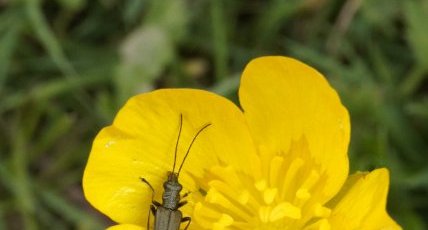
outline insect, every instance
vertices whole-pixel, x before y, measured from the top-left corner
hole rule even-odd
[[[146,183],[152,191],[152,203],[149,207],[155,218],[154,230],[179,230],[181,223],[187,222],[185,229],[189,227],[191,221],[191,217],[183,217],[182,212],[178,209],[188,202],[180,199],[185,197],[189,194],[187,193],[180,197],[180,194],[182,187],[178,180],[180,172],[193,144],[200,133],[212,124],[209,123],[200,128],[193,138],[188,148],[181,164],[177,172],[175,172],[177,154],[179,141],[181,136],[183,115],[180,113],[180,121],[178,137],[176,143],[174,157],[173,169],[167,173],[167,180],[163,183],[164,191],[162,197],[162,204],[154,200],[154,189],[146,179],[140,178],[142,182]],[[148,230],[150,229],[150,211],[149,213],[147,227]]]

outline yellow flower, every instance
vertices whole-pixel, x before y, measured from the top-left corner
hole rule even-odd
[[[144,178],[155,188],[155,200],[160,201],[167,172],[172,170],[176,140],[179,130],[179,114],[183,115],[183,121],[177,160],[180,164],[194,135],[204,124],[213,124],[198,136],[183,167],[179,180],[184,187],[183,192],[191,192],[185,199],[189,202],[179,210],[192,219],[189,229],[281,230],[290,229],[361,229],[365,230],[386,229],[401,229],[387,213],[385,209],[389,180],[388,169],[378,169],[371,172],[359,172],[348,177],[348,160],[347,153],[350,131],[349,117],[336,92],[329,85],[322,75],[312,68],[294,59],[283,57],[262,57],[251,61],[243,72],[239,93],[242,111],[227,99],[206,91],[189,89],[165,89],[135,96],[120,110],[112,125],[103,129],[96,138],[84,173],[83,184],[85,196],[93,206],[119,224],[110,229],[145,229],[152,193],[147,184],[141,182],[140,177]]]

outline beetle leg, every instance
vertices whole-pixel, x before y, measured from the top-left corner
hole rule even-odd
[[[156,208],[161,206],[163,205],[158,202],[154,200],[152,200],[152,205],[156,207]]]
[[[152,186],[145,178],[141,177],[140,176],[140,180],[144,183],[147,184],[152,191],[152,202],[154,199],[155,192],[153,187]]]
[[[150,209],[154,217],[155,215],[156,217],[156,213],[157,207],[156,209],[155,205],[150,205]]]
[[[191,222],[191,218],[189,217],[185,217],[181,219],[181,221],[182,223],[187,221],[188,222],[185,228],[184,229],[184,230],[188,230],[187,229],[189,226]]]
[[[154,217],[155,216],[156,218],[156,207],[153,203],[151,206],[150,204],[150,210],[148,213],[147,229],[148,230],[150,229],[150,211],[151,211]]]
[[[191,192],[190,191],[185,193],[184,193],[181,198],[184,198],[188,196]]]
[[[148,185],[154,194],[154,190],[152,186],[145,178],[141,177],[140,176],[140,180],[144,183]]]
[[[178,203],[178,208],[182,207],[183,206],[189,202],[186,201],[182,201]]]
[[[140,180],[144,183],[147,184],[152,191],[152,204],[150,206],[150,210],[148,213],[147,230],[151,229],[150,228],[150,211],[154,214],[152,215],[156,216],[156,211],[157,207],[161,206],[162,205],[158,202],[154,200],[154,196],[155,192],[153,187],[152,186],[145,178],[141,177],[140,176]]]

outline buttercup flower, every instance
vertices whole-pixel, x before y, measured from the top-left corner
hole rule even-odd
[[[167,172],[172,170],[175,147],[180,126],[179,118],[182,113],[183,120],[178,149],[177,165],[181,163],[193,137],[200,128],[209,123],[210,127],[201,132],[191,149],[180,174],[179,181],[183,186],[183,193],[190,192],[185,199],[189,202],[180,209],[184,215],[193,218],[188,229],[280,230],[291,229],[360,229],[365,230],[388,229],[401,229],[387,213],[385,209],[389,182],[388,170],[383,168],[368,172],[359,172],[349,176],[347,151],[350,132],[350,125],[348,113],[335,92],[321,74],[312,68],[294,59],[283,57],[262,57],[251,61],[243,72],[239,93],[241,109],[223,97],[202,90],[186,89],[165,89],[139,95],[130,99],[117,115],[112,125],[105,128],[96,136],[84,174],[83,185],[86,198],[93,206],[119,224],[110,229],[146,229],[152,194],[150,187],[139,178],[145,178],[153,187],[155,200],[160,201]],[[153,215],[149,226],[153,227]]]

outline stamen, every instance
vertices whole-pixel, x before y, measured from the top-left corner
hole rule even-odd
[[[264,191],[267,187],[267,183],[266,180],[261,180],[255,183],[255,187],[260,191]]]
[[[274,200],[277,194],[278,190],[277,188],[268,188],[270,189],[265,189],[263,196],[264,200],[264,202],[268,205],[270,205]]]
[[[226,214],[222,214],[219,220],[213,224],[213,229],[216,230],[223,230],[228,228],[225,228],[233,224],[234,222],[233,218],[230,216]]]
[[[302,185],[301,188],[308,189],[312,188],[319,179],[320,178],[320,174],[315,170],[311,170],[311,172],[309,176],[306,179]]]
[[[231,187],[227,184],[222,181],[218,180],[213,180],[209,182],[208,185],[213,188],[229,197],[234,197],[238,196],[238,194],[236,190],[231,189]]]
[[[213,219],[217,219],[220,217],[221,213],[212,208],[208,208],[200,202],[199,202],[195,204],[195,207],[193,211],[193,216],[199,219],[198,217],[203,217],[201,216],[205,217],[200,219],[208,218]]]
[[[298,189],[296,193],[296,197],[301,201],[307,201],[311,196],[311,195],[307,189]]]
[[[255,229],[271,230],[284,229],[305,229],[330,230],[330,225],[327,218],[331,215],[331,210],[317,200],[319,194],[317,192],[324,182],[316,163],[311,158],[303,141],[301,145],[294,145],[296,149],[290,150],[289,155],[275,155],[282,152],[268,150],[265,146],[261,151],[272,151],[261,153],[253,158],[258,161],[251,166],[254,171],[248,172],[239,171],[230,165],[219,165],[212,167],[201,181],[202,189],[207,192],[195,198],[203,202],[195,202],[194,215],[196,222],[205,229],[225,230],[234,229],[238,230]]]
[[[222,207],[230,213],[237,217],[240,217],[237,219],[250,219],[251,217],[242,207],[238,207],[223,195],[214,188],[211,188],[208,192],[206,197],[206,201],[212,204],[214,204]]]
[[[250,196],[250,192],[249,194],[248,190],[244,190],[238,197],[238,202],[243,205],[247,204],[249,200]]]
[[[269,222],[269,219],[272,207],[268,206],[264,206],[259,208],[259,217],[262,223],[266,223]]]
[[[324,218],[329,217],[331,213],[331,209],[327,208],[323,206],[319,203],[316,203],[314,208],[314,212],[315,216],[319,217],[323,217]]]
[[[292,192],[292,191],[296,191],[293,185],[297,177],[297,172],[301,169],[304,164],[304,161],[300,158],[295,158],[291,163],[285,175],[285,180],[280,190],[281,192],[279,199],[282,200],[290,200],[291,197],[289,197]]]
[[[278,204],[272,211],[269,218],[271,222],[287,217],[294,219],[300,219],[301,217],[301,209],[287,202],[281,202],[283,203]]]
[[[331,228],[331,227],[327,219],[322,219],[318,221],[305,228],[305,230],[330,230]]]

